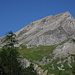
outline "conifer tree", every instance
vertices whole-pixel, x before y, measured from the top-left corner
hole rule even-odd
[[[0,65],[1,63],[0,69],[1,73],[0,71],[0,75],[2,74],[5,75],[22,75],[21,69],[22,71],[22,66],[19,60],[19,54],[17,50],[18,50],[16,46],[15,48],[14,45],[16,42],[15,37],[17,36],[11,32],[9,32],[7,36],[6,36],[4,41],[6,41],[6,45],[3,46],[0,52]]]
[[[12,31],[10,32],[9,32],[5,38],[6,39],[2,42],[6,42],[6,44],[1,48],[0,55],[0,75],[37,75],[37,73],[34,69],[32,63],[28,68],[24,68],[19,59],[20,59],[19,56],[18,48],[14,46],[17,42],[16,40],[16,36]]]

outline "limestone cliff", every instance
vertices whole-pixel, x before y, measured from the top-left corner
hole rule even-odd
[[[29,45],[37,45],[35,46],[42,45],[50,45],[57,44],[67,39],[68,38],[69,38],[73,35],[75,34],[75,20],[69,12],[65,12],[65,13],[58,14],[54,16],[49,16],[44,18],[31,23],[22,29],[17,32],[16,33],[18,39],[20,43],[23,43]]]

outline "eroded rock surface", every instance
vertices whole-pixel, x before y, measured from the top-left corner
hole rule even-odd
[[[17,32],[16,33],[18,39],[20,43],[23,43],[29,45],[37,45],[35,46],[42,45],[50,45],[57,44],[63,41],[68,38],[69,38],[73,35],[75,34],[75,20],[69,12],[65,12],[65,13],[58,14],[54,16],[49,16],[42,19],[38,20],[34,22],[33,22]]]

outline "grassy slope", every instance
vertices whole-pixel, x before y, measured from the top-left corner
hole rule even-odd
[[[53,57],[49,55],[52,54],[53,51],[58,45],[45,46],[41,46],[27,49],[25,46],[21,45],[20,48],[19,52],[20,52],[23,57],[33,61],[38,61],[36,60],[42,61],[43,56],[44,57],[48,58],[52,58]],[[47,64],[43,66],[37,63],[35,63],[39,65],[38,66],[45,70],[48,70],[48,74],[49,73],[53,74],[58,75],[59,71],[57,67],[57,66],[60,66],[60,64],[58,65],[56,63],[61,60],[59,59],[57,59],[53,61],[52,62]],[[71,73],[71,69],[68,67],[67,62],[62,64],[66,65],[64,66],[65,70],[66,71],[62,71],[61,74],[62,75],[73,75]],[[55,69],[53,70],[49,68],[53,67],[51,65],[53,64]],[[65,43],[65,41],[59,44],[60,45],[62,44]],[[67,39],[67,41],[68,41],[68,40]]]
[[[50,54],[51,54],[56,47],[58,45],[52,45],[50,46],[41,46],[33,48],[25,49],[27,48],[21,48],[20,52],[23,56],[25,58],[35,60],[43,60],[41,59],[45,56],[48,57],[49,55]]]

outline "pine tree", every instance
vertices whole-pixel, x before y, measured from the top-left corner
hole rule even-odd
[[[19,59],[21,59],[19,57],[20,55],[18,51],[18,48],[14,46],[17,42],[16,40],[16,36],[12,31],[10,32],[9,32],[5,38],[6,39],[2,42],[6,42],[6,45],[3,46],[0,52],[0,75],[37,75],[37,73],[34,69],[33,65],[31,64],[28,68],[24,68]]]
[[[22,75],[21,70],[22,70],[22,66],[19,60],[19,54],[17,50],[19,50],[15,47],[14,46],[15,42],[16,43],[15,37],[17,36],[11,32],[9,32],[4,41],[8,42],[7,43],[7,44],[3,46],[0,52],[0,65],[1,63],[0,69],[1,73],[0,71],[0,75],[3,74],[4,75]],[[4,73],[5,73],[6,74],[4,74]]]

